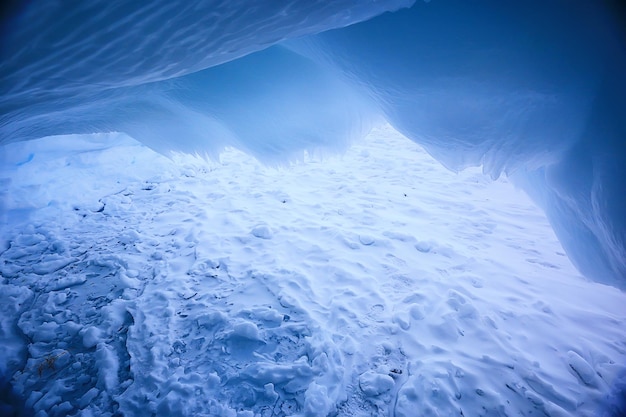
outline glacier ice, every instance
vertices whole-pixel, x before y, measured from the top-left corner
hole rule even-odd
[[[3,19],[0,73],[0,144],[58,134],[123,131],[159,151],[211,152],[232,144],[267,160],[291,157],[301,149],[336,147],[364,134],[372,124],[385,119],[453,171],[480,164],[489,175],[508,174],[543,207],[570,258],[587,277],[626,289],[626,76],[624,13],[618,2],[527,1],[523,2],[436,0],[429,2],[402,0],[372,1],[305,1],[244,3],[223,1],[174,3],[161,0],[149,3],[95,1],[69,5],[40,0],[20,3]]]

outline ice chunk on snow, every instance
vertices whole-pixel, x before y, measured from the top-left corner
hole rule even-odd
[[[64,257],[57,254],[52,254],[40,260],[37,264],[33,265],[33,272],[39,275],[45,275],[50,274],[65,267],[71,263],[76,261],[76,259]]]
[[[238,323],[233,326],[233,331],[232,336],[238,337],[251,340],[260,340],[259,331],[257,327],[254,323],[246,321],[247,322]]]
[[[57,337],[57,333],[59,328],[58,324],[52,321],[47,322],[43,322],[33,330],[32,337],[33,341],[38,342],[49,342],[53,340]]]
[[[264,383],[262,384],[270,383],[277,384],[289,381],[293,386],[298,385],[311,379],[312,371],[305,358],[302,358],[289,365],[278,364],[266,362],[260,362],[254,363],[247,367],[242,373],[252,379]]]
[[[307,389],[305,393],[304,411],[306,417],[324,417],[328,415],[331,409],[332,404],[328,396],[328,391],[326,387],[318,384],[316,382],[312,382]]]
[[[255,237],[263,239],[271,239],[273,235],[271,229],[266,225],[259,225],[255,227],[254,227],[251,232]]]
[[[567,352],[567,357],[568,363],[570,367],[577,377],[586,385],[595,386],[596,377],[596,373],[589,363],[578,354],[571,350]]]
[[[85,393],[80,399],[78,403],[80,407],[85,408],[98,396],[100,392],[97,388],[93,387]]]
[[[377,396],[389,391],[393,388],[394,384],[394,380],[391,376],[373,371],[368,371],[360,375],[359,380],[359,385],[361,389],[366,395],[371,396]]]
[[[81,331],[81,333],[83,340],[83,344],[87,349],[95,347],[98,343],[102,341],[102,334],[101,330],[95,327],[91,326]]]
[[[100,342],[97,346],[95,358],[98,371],[98,375],[99,387],[108,391],[112,391],[116,389],[118,382],[118,377],[119,361],[113,349],[103,342]]]
[[[360,235],[359,236],[359,240],[362,245],[369,246],[375,243],[375,238],[369,235],[366,235],[362,234]]]

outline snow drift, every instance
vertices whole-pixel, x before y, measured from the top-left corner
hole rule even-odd
[[[259,2],[252,6],[243,2],[155,2],[145,5],[130,1],[110,2],[101,0],[72,5],[36,0],[9,8],[3,19],[0,114],[0,144],[60,134],[123,131],[159,151],[210,152],[232,144],[268,160],[290,157],[303,148],[334,147],[364,134],[373,123],[385,119],[453,171],[477,164],[494,177],[505,171],[543,207],[569,256],[586,277],[626,289],[626,198],[623,191],[626,185],[626,57],[622,14],[617,3],[552,1],[502,2],[493,0],[416,2],[396,0],[374,2],[324,1]]]
[[[182,416],[259,417],[470,416],[623,416],[626,363],[624,332],[626,292],[582,278],[565,256],[543,213],[504,177],[492,182],[476,167],[454,174],[389,126],[377,128],[339,157],[311,158],[276,169],[230,147],[211,162],[181,153],[168,160],[124,134],[68,135],[6,145],[15,164],[0,172],[0,178],[11,177],[7,191],[13,207],[35,207],[28,218],[18,216],[0,226],[0,415],[49,417]]]

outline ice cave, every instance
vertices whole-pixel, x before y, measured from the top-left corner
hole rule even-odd
[[[626,6],[619,0],[361,0],[200,0],[178,1],[88,0],[82,1],[12,0],[0,7],[0,415],[5,416],[213,416],[246,417],[295,416],[626,416]]]

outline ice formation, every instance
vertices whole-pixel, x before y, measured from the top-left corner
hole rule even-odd
[[[506,171],[543,207],[570,258],[587,277],[626,289],[626,102],[626,59],[623,15],[618,2],[571,2],[564,0],[505,2],[495,0],[414,2],[405,0],[355,2],[294,0],[288,3],[225,1],[201,2],[112,2],[101,0],[75,4],[39,0],[15,3],[3,14],[2,37],[0,144],[61,134],[122,131],[158,150],[211,151],[233,144],[267,160],[289,157],[303,148],[332,147],[363,135],[373,123],[385,119],[452,170],[481,164],[494,178]]]

